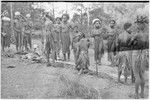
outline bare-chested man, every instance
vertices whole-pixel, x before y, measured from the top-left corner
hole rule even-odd
[[[64,56],[63,60],[66,61],[66,53],[67,55],[68,61],[70,58],[70,44],[71,46],[70,32],[71,26],[68,22],[69,18],[69,15],[67,14],[63,14],[62,16],[61,31],[61,40],[62,48],[63,58]]]
[[[113,66],[113,58],[116,53],[116,40],[118,36],[119,32],[117,31],[119,30],[117,26],[116,25],[116,21],[115,20],[111,20],[109,26],[108,30],[107,28],[108,34],[108,62],[109,60],[112,64]]]
[[[103,36],[102,21],[99,19],[94,19],[93,22],[94,28],[91,33],[91,37],[95,38],[94,39],[94,57],[97,64],[101,64],[101,60],[103,53],[104,55],[104,51]]]
[[[22,34],[23,36],[22,30],[23,32],[22,24],[21,23],[20,12],[15,12],[15,18],[14,25],[13,29],[14,27],[15,38],[16,42],[15,40],[16,44],[16,50],[20,52],[22,50],[23,42],[23,38]]]
[[[2,20],[2,30],[0,31],[2,31],[1,35],[1,39],[2,51],[4,52],[5,51],[5,47],[10,47],[11,39],[10,41],[11,36],[10,29],[11,31],[10,24],[10,18],[6,17],[3,17]]]
[[[61,28],[60,30],[61,22],[61,18],[57,17],[55,20],[54,28],[54,32],[56,35],[57,44],[56,42],[57,46],[56,44],[56,51],[57,57],[60,57],[60,52],[61,46],[61,42],[60,38],[61,40],[60,34]]]

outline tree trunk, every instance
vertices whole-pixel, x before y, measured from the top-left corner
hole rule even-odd
[[[10,2],[10,6],[11,18],[11,25],[12,35],[12,39],[14,42],[15,38],[13,27],[13,2]]]
[[[66,3],[66,13],[68,13],[68,7]]]
[[[90,18],[89,13],[89,7],[87,13],[88,21],[87,23],[88,25],[89,28],[89,16]]]
[[[53,6],[53,16],[55,19],[55,12],[54,7],[54,3],[52,4]]]
[[[83,21],[82,16],[82,8],[81,11],[81,26],[82,24],[82,19]]]

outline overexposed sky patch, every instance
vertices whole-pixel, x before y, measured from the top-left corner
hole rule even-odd
[[[56,18],[57,17],[61,17],[63,13],[66,13],[66,10],[69,15],[70,15],[71,19],[74,13],[73,9],[72,11],[73,5],[72,3],[58,2],[59,3],[54,3],[55,13]]]
[[[35,3],[34,8],[41,8],[45,10],[45,12],[51,12],[52,13],[54,7],[55,18],[56,17],[61,17],[62,15],[63,14],[67,12],[69,15],[71,19],[74,13],[73,6],[73,4],[71,3],[66,2],[68,3],[65,2],[57,2],[53,3],[47,2],[43,2],[45,3]]]

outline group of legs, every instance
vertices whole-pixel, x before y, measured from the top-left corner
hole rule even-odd
[[[149,66],[148,62],[147,51],[145,50],[135,50],[137,51],[133,51],[132,54],[132,66],[135,79],[135,90],[136,98],[139,98],[139,96],[142,98],[144,98],[144,94],[145,80],[145,71],[148,70],[148,66]],[[141,91],[140,96],[139,93],[139,88]]]
[[[140,95],[142,99],[144,96],[144,95],[145,78],[144,77],[145,71],[148,67],[148,58],[145,56],[146,54],[144,50],[133,50],[131,51],[126,51],[119,53],[118,54],[115,58],[116,61],[117,59],[119,63],[118,64],[118,80],[120,83],[120,77],[123,71],[124,71],[125,83],[127,80],[127,78],[130,74],[131,76],[131,80],[133,84],[135,81],[135,95],[136,93],[135,97],[138,98],[139,98],[139,88],[142,88],[140,89],[141,91]]]
[[[17,51],[21,51],[25,50],[28,51],[29,49],[30,48],[31,50],[32,45],[30,32],[29,34],[23,34],[19,32],[16,32],[15,35],[16,45],[16,49]],[[28,47],[29,44],[29,48]]]
[[[1,35],[1,40],[2,50],[4,53],[6,46],[7,48],[10,47],[10,36],[5,36]]]
[[[27,34],[23,35],[22,33],[18,32],[16,32],[15,35],[15,39],[16,49],[17,51],[21,51],[25,50],[28,51],[30,47],[30,50],[32,45],[31,39],[31,35],[29,34]],[[5,47],[9,47],[11,43],[11,36],[2,36],[1,43],[2,41],[1,45],[2,43],[2,50],[3,52]],[[29,48],[28,46],[29,44]]]
[[[104,44],[103,40],[99,41],[98,41],[94,43],[94,57],[96,64],[102,65],[101,64],[101,59],[104,53],[104,48],[105,50],[104,45]]]
[[[46,56],[47,62],[47,66],[51,66],[51,65],[55,66],[55,61],[57,61],[60,56],[60,53],[61,47],[60,43],[56,42],[52,42],[52,40],[50,36],[48,34],[46,37],[45,50],[44,51]],[[52,63],[50,63],[50,58],[52,58]]]

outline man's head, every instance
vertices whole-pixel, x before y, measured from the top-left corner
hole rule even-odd
[[[16,11],[15,14],[14,19],[15,17],[15,21],[17,21],[21,20],[20,14],[21,16],[20,12]]]
[[[147,25],[148,27],[149,21],[147,16],[143,17],[145,16],[137,16],[137,20],[136,18],[135,24],[137,24],[139,30],[142,31],[144,30]]]
[[[31,15],[30,14],[26,14],[26,18],[29,19],[30,19]]]
[[[148,20],[147,17],[145,17],[139,16],[141,17],[137,17],[136,21],[133,23],[132,24],[130,23],[131,24],[129,28],[127,30],[133,33],[136,33],[142,31],[143,33],[146,32],[146,29],[149,29],[147,28],[148,24]],[[147,32],[147,33],[148,33],[149,32]]]
[[[116,21],[115,20],[111,20],[109,24],[110,27],[113,28],[114,28],[115,24],[116,26]]]
[[[79,25],[75,23],[73,26],[73,30],[74,32],[78,32]]]
[[[61,22],[61,18],[59,17],[58,16],[55,20],[56,24],[60,24]]]
[[[69,15],[67,14],[63,14],[62,16],[62,20],[63,22],[67,22],[69,19]]]
[[[15,16],[20,16],[21,15],[20,12],[16,11],[15,14]]]
[[[131,29],[130,31],[132,24],[128,22],[124,24],[124,29],[126,32],[131,33]]]
[[[93,22],[94,28],[98,29],[102,27],[101,25],[102,21],[99,19],[94,19]]]
[[[15,22],[18,22],[19,21],[19,17],[16,16],[14,19]]]
[[[10,25],[10,18],[6,17],[3,17],[2,19],[4,27],[5,26]]]

